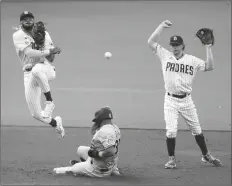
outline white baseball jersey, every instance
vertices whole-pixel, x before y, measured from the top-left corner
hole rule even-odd
[[[205,61],[202,60],[192,55],[184,54],[180,59],[176,59],[174,55],[169,51],[164,48],[157,43],[153,51],[158,57],[161,62],[165,86],[165,90],[171,94],[182,95],[186,93],[191,93],[192,89],[192,84],[197,71],[205,71]],[[192,101],[191,94],[184,98],[178,98],[170,96],[166,93],[165,95],[164,108],[164,117],[166,124],[166,136],[170,138],[175,138],[177,134],[178,127],[178,123],[179,113],[185,119],[186,123],[189,127],[193,135],[197,135],[202,132],[194,102]]]
[[[121,137],[119,128],[116,125],[112,124],[113,125],[109,124],[101,127],[95,134],[91,142],[91,147],[92,147],[97,150],[100,151],[104,150],[112,146],[113,146],[116,148],[116,152],[114,156],[103,159],[97,159],[93,158],[93,163],[98,169],[102,169],[106,168],[110,170],[117,164],[118,157],[119,151],[118,153],[118,149],[120,142],[120,137]]]
[[[186,93],[190,93],[192,90],[192,85],[194,78],[198,70],[204,71],[205,69],[205,61],[202,60],[196,57],[191,55],[185,54],[181,58],[177,60],[173,54],[158,44],[157,45],[154,51],[154,53],[157,55],[161,62],[162,66],[162,70],[165,84],[165,88],[168,93],[180,95]]]
[[[20,29],[14,33],[13,36],[13,40],[15,47],[17,55],[23,67],[28,64],[30,63],[33,64],[33,67],[36,63],[43,62],[47,59],[44,57],[29,57],[25,55],[24,50],[26,47],[31,46],[32,49],[35,49],[35,44],[34,40],[31,35],[28,34],[21,29]],[[46,50],[54,47],[50,36],[48,32],[46,30],[44,49],[42,50]]]
[[[54,79],[56,74],[55,75],[54,67],[48,63],[48,62],[45,57],[31,57],[29,58],[26,54],[25,56],[24,49],[27,47],[31,47],[33,50],[35,47],[35,43],[33,38],[28,34],[21,29],[20,29],[13,34],[13,40],[17,55],[23,67],[28,64],[32,64],[34,73],[33,75],[32,71],[29,72],[25,71],[24,74],[24,79],[25,95],[28,106],[31,113],[33,117],[45,123],[49,123],[51,122],[51,118],[43,118],[41,115],[41,110],[42,112],[40,101],[41,103],[41,88],[43,92],[45,92],[50,91],[50,87],[48,83],[49,80],[53,80]],[[49,34],[46,31],[45,40],[45,45],[43,49],[40,50],[45,50],[49,49],[53,47],[53,43]],[[40,62],[44,62],[45,63],[40,63]]]

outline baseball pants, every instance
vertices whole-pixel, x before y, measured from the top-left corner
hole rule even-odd
[[[29,109],[31,113],[34,118],[47,124],[51,122],[51,116],[50,118],[46,118],[42,117],[41,112],[42,111],[41,106],[41,92],[45,92],[50,91],[50,87],[48,82],[54,79],[55,79],[56,75],[55,68],[47,62],[43,63],[36,64],[30,72],[24,72],[24,80],[25,96],[28,106]]]
[[[88,152],[90,148],[91,147],[85,146],[79,146],[77,150],[77,152],[78,156],[86,160],[85,162],[81,162],[77,163],[72,166],[56,168],[57,169],[58,169],[59,174],[64,174],[70,172],[71,172],[75,175],[79,175],[93,177],[105,177],[110,176],[112,173],[117,172],[119,175],[119,171],[117,167],[115,166],[112,170],[105,172],[101,172],[97,170],[94,166],[92,162],[92,158],[88,156]]]
[[[192,133],[192,135],[198,135],[202,133],[202,130],[199,121],[196,108],[191,96],[191,95],[186,96],[186,97],[181,99],[170,96],[166,94],[165,93],[164,110],[164,117],[166,124],[166,136],[169,138],[174,138],[177,136],[178,126],[178,119],[180,114],[184,119],[189,128]]]

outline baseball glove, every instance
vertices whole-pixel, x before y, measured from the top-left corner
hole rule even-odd
[[[35,49],[39,50],[44,47],[45,38],[46,32],[45,34],[46,29],[44,23],[41,21],[39,21],[35,23],[33,30],[33,38],[35,42]]]
[[[213,30],[208,28],[202,28],[198,30],[196,34],[197,37],[199,38],[203,45],[213,45],[214,43],[215,38],[214,40]]]

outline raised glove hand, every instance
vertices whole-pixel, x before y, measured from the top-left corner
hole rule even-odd
[[[41,21],[37,22],[36,22],[33,28],[33,38],[35,42],[35,47],[36,45],[35,49],[39,50],[44,47],[45,38],[46,32],[45,34],[46,29],[44,23]]]
[[[213,45],[214,43],[215,38],[214,40],[213,30],[208,28],[202,28],[198,30],[196,34],[197,37],[199,38],[203,45]]]
[[[163,28],[169,28],[173,25],[172,24],[169,20],[166,20],[162,22],[161,25]]]
[[[61,51],[62,50],[58,47],[53,47],[55,48],[50,49],[50,54],[59,54]]]

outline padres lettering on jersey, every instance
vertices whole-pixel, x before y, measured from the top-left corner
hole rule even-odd
[[[205,69],[205,62],[202,60],[196,57],[191,55],[185,54],[181,58],[177,60],[173,54],[164,48],[157,44],[156,48],[154,52],[157,55],[161,62],[166,91],[173,94],[179,94],[190,93],[192,90],[192,84],[197,71],[204,71]]]
[[[101,127],[95,134],[91,142],[91,147],[97,149],[95,150],[101,151],[113,146],[116,148],[116,152],[114,156],[103,159],[93,159],[93,162],[96,167],[100,170],[101,169],[107,169],[109,170],[113,168],[116,164],[118,159],[118,155],[119,153],[118,149],[120,142],[120,132],[119,128],[115,125],[108,124]]]
[[[193,75],[193,73],[194,67],[190,65],[181,64],[177,63],[167,62],[166,65],[166,71],[177,72],[188,74]]]

